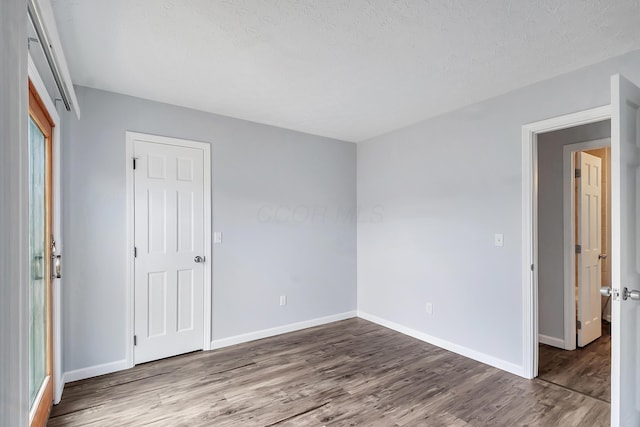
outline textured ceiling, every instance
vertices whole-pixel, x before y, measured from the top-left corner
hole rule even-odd
[[[51,0],[74,83],[349,141],[360,141],[487,98],[636,49],[640,49],[640,2],[636,0],[394,0]]]

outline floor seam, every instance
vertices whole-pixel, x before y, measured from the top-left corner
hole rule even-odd
[[[610,402],[598,397],[587,394],[579,390],[563,385],[538,377],[534,378],[539,381],[559,387],[579,394],[589,398],[597,400],[607,404],[610,405]]]

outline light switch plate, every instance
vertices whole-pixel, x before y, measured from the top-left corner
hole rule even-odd
[[[503,247],[504,245],[504,238],[503,234],[499,233],[498,233],[494,235],[494,245],[497,247]]]
[[[213,236],[214,238],[214,244],[218,244],[222,243],[222,233],[220,232],[214,232]]]

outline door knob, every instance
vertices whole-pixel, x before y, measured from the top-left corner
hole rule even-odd
[[[631,299],[632,300],[640,300],[640,291],[636,290],[629,290],[625,287],[623,290],[622,294],[623,300]]]
[[[601,295],[607,297],[611,296],[611,288],[609,287],[601,287],[600,291]]]
[[[605,259],[607,258],[607,254],[599,254],[598,259],[600,260]]]
[[[198,263],[203,263],[205,260],[205,258],[200,256],[196,256],[194,259],[195,262]]]

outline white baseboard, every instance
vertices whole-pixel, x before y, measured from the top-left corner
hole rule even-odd
[[[357,311],[351,311],[342,313],[295,323],[257,331],[221,339],[213,340],[210,346],[212,350],[270,337],[330,323],[351,318],[357,317]]]
[[[103,364],[66,372],[63,375],[64,381],[68,383],[97,376],[127,369],[131,367],[125,358],[124,360]]]
[[[539,334],[538,338],[540,343],[544,344],[563,349],[565,348],[565,344],[564,339],[562,339],[545,335],[541,334]]]
[[[64,387],[66,383],[65,373],[62,373],[59,378],[57,382],[54,381],[55,390],[54,391],[54,398],[53,402],[54,404],[58,404],[61,400],[64,388]]]
[[[356,317],[356,310],[338,314],[277,327],[212,341],[212,349],[221,348],[237,344],[299,330],[321,325],[350,318]],[[126,359],[66,372],[62,376],[62,380],[58,386],[60,395],[62,395],[62,389],[66,383],[70,383],[76,381],[127,369],[132,367]]]
[[[218,349],[251,341],[322,325],[355,317],[359,317],[428,343],[494,367],[526,378],[523,371],[523,367],[436,337],[361,311],[351,311],[342,313],[248,333],[211,341],[211,349]],[[69,383],[130,368],[129,362],[125,359],[118,361],[94,366],[63,373],[61,384],[57,386],[62,389],[65,383]]]
[[[436,346],[480,362],[522,377],[526,377],[522,366],[476,351],[454,343],[444,340],[396,323],[359,310],[358,317],[372,322],[404,334]]]

